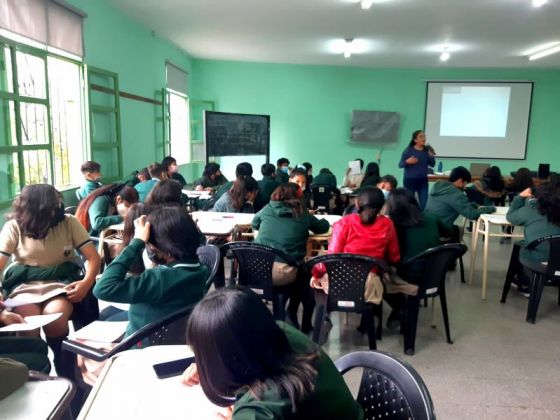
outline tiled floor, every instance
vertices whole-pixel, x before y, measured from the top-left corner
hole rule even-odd
[[[509,260],[511,244],[499,244],[495,238],[490,243],[488,301],[480,300],[481,267],[482,263],[480,254],[473,286],[460,283],[458,271],[450,273],[447,278],[447,295],[453,345],[447,344],[439,304],[436,313],[436,329],[430,327],[432,308],[421,308],[416,345],[416,355],[404,356],[402,335],[384,330],[382,341],[378,342],[378,349],[395,353],[413,365],[424,379],[432,396],[438,419],[448,420],[475,419],[560,419],[560,409],[560,308],[557,304],[558,289],[545,288],[536,323],[532,325],[525,322],[527,300],[512,289],[505,305],[499,302],[506,268]],[[349,325],[343,326],[343,315],[334,314],[332,318],[334,326],[325,349],[334,360],[344,354],[356,350],[367,350],[367,339],[355,330],[359,320],[356,315],[350,315]],[[466,275],[468,279],[469,253],[464,256]],[[348,380],[355,385],[358,380],[356,375]],[[384,305],[384,316],[388,316],[389,306]]]

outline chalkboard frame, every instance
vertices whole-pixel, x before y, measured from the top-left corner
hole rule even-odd
[[[270,115],[258,114],[232,113],[216,111],[204,110],[204,134],[206,153],[206,163],[209,163],[210,159],[210,156],[214,157],[227,156],[238,156],[236,155],[220,155],[210,154],[208,138],[206,137],[207,129],[207,114],[214,114],[234,116],[243,117],[261,117],[266,119],[268,128],[267,136],[266,141],[266,153],[264,154],[266,157],[266,163],[270,162]]]

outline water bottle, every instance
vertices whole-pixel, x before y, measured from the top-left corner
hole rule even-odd
[[[441,160],[438,164],[437,169],[438,172],[441,173],[443,172],[443,164]]]

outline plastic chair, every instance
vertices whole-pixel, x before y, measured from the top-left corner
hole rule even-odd
[[[420,301],[429,297],[439,296],[442,310],[448,344],[454,343],[451,339],[445,289],[445,279],[448,268],[453,261],[460,257],[466,252],[467,248],[464,244],[452,243],[428,249],[405,262],[399,269],[399,275],[408,282],[419,285],[417,296],[406,296],[404,323],[404,352],[408,355],[413,355],[415,351],[415,343]]]
[[[224,257],[229,251],[238,262],[238,272],[237,279],[239,284],[249,287],[263,300],[272,301],[273,307],[273,312],[275,319],[284,321],[285,317],[285,304],[288,295],[291,290],[290,286],[273,286],[272,274],[273,264],[275,260],[279,259],[296,268],[298,264],[295,258],[280,250],[265,245],[241,241],[238,242],[230,242],[222,246],[221,250]],[[232,283],[235,279],[231,279]]]
[[[338,190],[338,189],[325,185],[315,185],[311,188],[313,200],[313,210],[317,210],[318,213],[324,213],[331,214],[330,201]]]
[[[194,305],[189,306],[173,313],[156,322],[150,323],[135,332],[120,342],[113,348],[109,351],[96,348],[75,340],[68,339],[63,341],[62,349],[77,354],[81,355],[96,361],[102,361],[107,359],[120,352],[139,346],[143,341],[147,341],[147,345],[169,345],[186,344],[186,321],[193,309]]]
[[[202,264],[208,267],[210,271],[208,279],[206,280],[205,293],[209,290],[212,285],[217,274],[220,266],[221,260],[221,254],[220,250],[217,246],[213,245],[204,245],[197,248],[197,255],[201,263]]]
[[[371,350],[376,350],[376,334],[374,322],[374,315],[380,319],[377,330],[377,338],[381,340],[382,320],[382,303],[376,305],[366,302],[364,297],[366,280],[372,269],[377,268],[380,273],[385,272],[389,269],[384,261],[365,256],[342,253],[314,257],[305,264],[311,269],[316,263],[324,263],[329,279],[329,292],[327,296],[321,291],[316,291],[316,308],[313,335],[313,341],[318,344],[321,336],[321,329],[328,313],[336,311],[341,312],[350,312],[363,314],[368,337],[368,343]]]
[[[526,321],[534,325],[544,286],[551,286],[560,287],[560,234],[554,235],[549,235],[531,242],[526,247],[526,249],[533,249],[544,242],[548,242],[549,246],[549,254],[547,263],[532,262],[521,259],[520,261],[525,268],[531,272],[532,276],[531,280],[530,293],[526,317]],[[503,289],[501,302],[505,303],[507,295],[511,286],[511,279],[506,279]],[[559,287],[558,303],[560,306],[560,289]]]
[[[423,380],[412,366],[394,355],[385,352],[375,351],[361,351],[348,354],[334,362],[341,375],[354,368],[363,368],[362,376],[358,395],[356,399],[364,409],[365,420],[387,418],[394,420],[436,420],[432,400],[430,394]]]
[[[69,207],[65,207],[64,212],[65,214],[74,215],[75,215],[77,210],[78,206],[67,206]]]

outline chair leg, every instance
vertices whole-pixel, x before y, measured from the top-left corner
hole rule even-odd
[[[558,289],[558,304],[560,307],[560,286]]]
[[[536,316],[538,309],[544,286],[544,276],[534,273],[531,283],[531,288],[528,306],[527,313],[526,321],[529,323],[535,324]]]
[[[461,279],[461,283],[466,283],[465,279],[464,270],[464,266],[462,256],[460,257],[459,258],[460,271]]]
[[[275,294],[273,300],[273,315],[276,320],[285,321],[285,305],[286,299],[285,299],[283,294]]]
[[[515,275],[519,274],[522,269],[521,263],[519,261],[519,256],[520,248],[519,244],[515,243],[512,249],[510,260],[506,274],[506,277],[503,288],[502,295],[500,302],[505,303],[508,294],[513,280]]]
[[[378,323],[376,331],[376,339],[380,341],[382,340],[382,334],[383,316],[382,318],[383,310],[383,301],[382,301],[377,305],[375,305],[374,310],[374,314],[378,319]]]
[[[447,343],[452,344],[453,344],[453,341],[451,340],[449,322],[448,315],[446,298],[445,287],[441,287],[439,291],[440,303],[441,305],[444,322],[445,329],[446,331]]]
[[[320,336],[321,332],[321,329],[325,315],[325,306],[321,304],[318,304],[315,309],[315,313],[314,324],[312,335],[312,341],[317,344],[319,343]]]
[[[506,303],[506,299],[508,294],[511,287],[512,282],[512,278],[509,278],[507,276],[503,286],[502,294],[501,298],[500,303]],[[560,294],[559,296],[559,305],[560,303]]]
[[[405,309],[405,324],[404,328],[405,332],[404,337],[404,353],[408,355],[414,355],[415,349],[415,342],[418,318],[419,311],[420,301],[416,296],[407,296],[406,300]]]
[[[366,328],[367,330],[369,350],[377,350],[376,342],[375,323],[374,324],[373,306],[368,304],[364,312]]]

